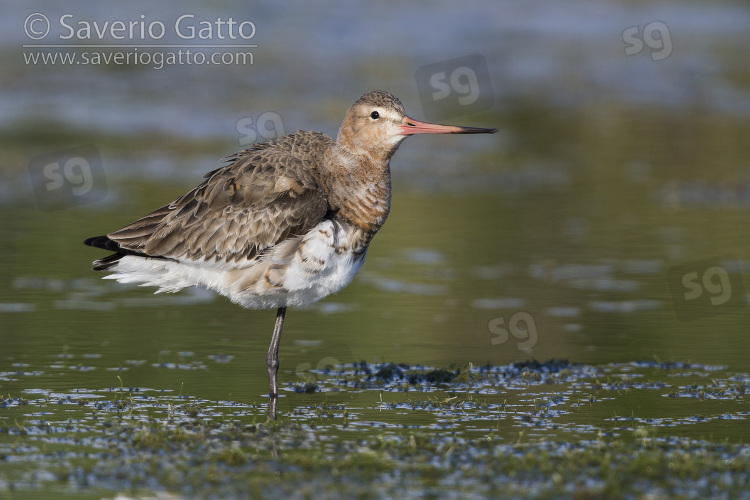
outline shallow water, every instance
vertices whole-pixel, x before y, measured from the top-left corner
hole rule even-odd
[[[626,481],[596,483],[600,469],[557,480],[535,491],[505,469],[483,469],[485,459],[510,467],[505,448],[484,449],[477,442],[522,447],[531,456],[555,442],[549,456],[606,446],[617,456],[660,448],[664,476],[680,462],[669,454],[681,446],[716,459],[715,477],[725,477],[724,493],[749,479],[732,468],[747,462],[749,344],[747,334],[748,210],[750,206],[750,92],[745,65],[747,8],[734,4],[640,7],[616,4],[595,8],[584,22],[546,1],[526,8],[504,5],[502,16],[445,5],[431,14],[436,29],[419,28],[420,8],[399,3],[400,12],[339,10],[335,17],[297,7],[281,14],[268,4],[219,11],[195,7],[196,16],[250,16],[258,26],[256,62],[251,68],[35,67],[22,64],[17,33],[27,11],[4,17],[0,111],[0,407],[0,492],[29,491],[63,483],[71,495],[113,496],[117,491],[169,491],[186,495],[240,494],[226,484],[245,484],[245,474],[280,467],[293,484],[324,484],[343,497],[381,472],[383,484],[372,496],[388,497],[407,475],[424,481],[408,494],[492,495],[487,476],[518,488],[518,496],[575,493],[680,493],[652,476],[641,491]],[[372,243],[363,269],[346,290],[319,303],[288,311],[281,346],[279,424],[264,424],[267,384],[264,362],[275,312],[245,311],[209,291],[197,289],[161,295],[103,280],[89,265],[104,253],[81,245],[84,238],[116,229],[182,194],[249,138],[243,120],[265,116],[285,130],[318,129],[334,135],[346,108],[364,91],[384,87],[399,95],[409,113],[419,119],[441,110],[426,108],[415,75],[421,66],[478,53],[487,61],[494,103],[472,114],[443,116],[439,121],[500,128],[494,136],[414,137],[404,143],[393,159],[393,203],[390,218]],[[93,188],[86,197],[59,196],[39,189],[34,158],[72,148],[93,161]],[[658,20],[667,25],[673,53],[655,61],[650,50],[626,57],[623,30]],[[235,468],[209,472],[181,490],[179,479],[198,455],[209,453]],[[162,450],[184,426],[209,445],[190,448],[170,465]],[[70,4],[78,18],[133,17],[135,6],[105,13]],[[457,376],[438,385],[415,376],[443,368]],[[158,12],[143,4],[144,15],[174,17],[181,13],[165,7]],[[435,468],[408,470],[411,452]],[[455,471],[451,448],[474,466]],[[271,473],[257,491],[272,496],[276,487]],[[337,460],[349,476],[341,485],[334,480]],[[448,54],[435,47],[448,37],[455,42]],[[304,462],[297,450],[314,453],[321,461]],[[375,376],[385,362],[395,377]],[[123,463],[144,468],[129,476]],[[429,475],[453,477],[438,485]],[[568,362],[512,364],[555,359]]]

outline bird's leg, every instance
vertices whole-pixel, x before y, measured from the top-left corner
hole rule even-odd
[[[269,398],[269,401],[267,409],[267,415],[269,420],[274,420],[274,422],[277,418],[277,406],[278,398],[274,397],[273,398]]]
[[[280,341],[280,337],[283,325],[286,309],[286,307],[280,307],[277,312],[274,330],[268,351],[266,360],[269,382],[269,397],[273,399],[278,398],[278,391],[277,374],[279,366],[278,353]]]

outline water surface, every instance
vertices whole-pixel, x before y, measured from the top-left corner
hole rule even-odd
[[[278,464],[270,449],[288,453],[280,463],[301,468],[327,485],[336,460],[343,464],[369,463],[384,474],[383,484],[397,485],[400,453],[423,453],[441,476],[454,469],[447,459],[451,445],[468,456],[486,457],[472,440],[520,446],[531,455],[553,441],[563,457],[568,446],[611,446],[614,456],[629,454],[618,446],[707,449],[736,465],[713,468],[741,485],[747,478],[732,468],[747,458],[749,344],[744,276],[750,263],[750,95],[745,61],[748,12],[740,3],[577,6],[589,10],[585,18],[547,1],[525,6],[487,4],[484,12],[447,3],[429,13],[419,6],[394,2],[391,9],[345,7],[334,13],[297,6],[280,12],[276,6],[193,7],[196,16],[250,17],[259,27],[253,67],[33,67],[22,64],[19,28],[28,14],[18,6],[4,18],[0,79],[0,458],[14,465],[0,478],[0,491],[33,490],[41,484],[93,485],[108,493],[140,487],[189,495],[223,490],[179,489],[175,476],[145,473],[119,480],[119,463],[151,464],[140,454],[103,457],[101,438],[112,446],[155,453],[180,427],[223,422],[246,429],[235,435],[224,427],[204,435],[220,461],[237,466],[240,474]],[[101,280],[89,263],[104,253],[82,246],[83,239],[107,233],[178,197],[240,147],[243,137],[237,121],[273,112],[287,132],[314,128],[335,135],[345,110],[363,92],[383,87],[399,95],[411,116],[424,117],[415,74],[420,66],[479,53],[487,62],[495,105],[477,113],[447,117],[446,122],[500,128],[500,134],[478,137],[416,137],[405,142],[393,159],[393,213],[372,244],[362,271],[344,291],[308,308],[290,308],[281,342],[280,428],[263,428],[267,388],[264,360],[274,320],[274,311],[244,311],[224,298],[198,288],[169,295]],[[101,157],[95,201],[39,198],[28,174],[35,157],[90,144]],[[622,31],[664,21],[671,37],[672,54],[654,61],[649,52],[626,56]],[[120,6],[109,13],[79,2],[68,7],[78,17],[178,16],[171,7]],[[456,380],[410,383],[408,376],[360,382],[392,362],[407,374],[447,369]],[[441,490],[459,495],[493,483],[464,471]],[[299,449],[312,450],[332,462],[284,462]],[[587,487],[566,476],[546,492],[569,493]],[[241,453],[205,436],[232,435]],[[437,487],[421,474],[416,496]],[[516,477],[507,470],[483,472],[495,479]],[[662,492],[657,480],[636,494]],[[186,451],[186,464],[207,450]],[[488,457],[505,456],[509,449],[488,450]],[[58,445],[69,446],[70,456],[56,455]],[[605,483],[586,491],[614,491]],[[29,8],[60,16],[41,4]]]

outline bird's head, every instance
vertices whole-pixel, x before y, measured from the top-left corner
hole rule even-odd
[[[348,111],[338,135],[337,143],[357,156],[362,154],[376,158],[381,158],[387,161],[406,137],[416,134],[462,134],[495,133],[496,129],[442,125],[418,121],[407,116],[399,99],[386,91],[372,91],[360,97]]]

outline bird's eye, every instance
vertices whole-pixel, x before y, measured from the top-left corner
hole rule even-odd
[[[379,114],[378,111],[373,111],[370,115],[371,118],[375,120],[379,118]]]

